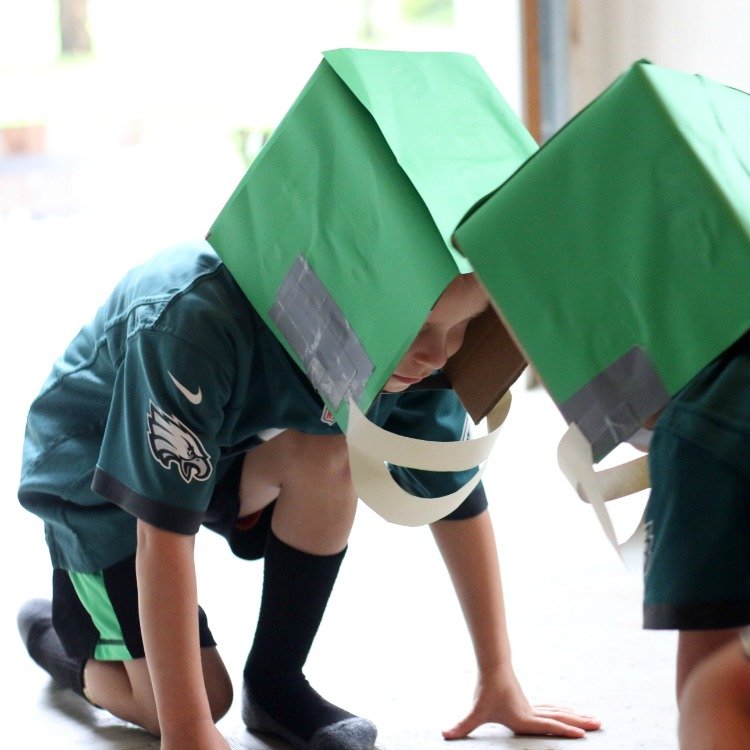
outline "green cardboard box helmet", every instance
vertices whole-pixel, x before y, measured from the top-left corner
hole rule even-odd
[[[458,274],[472,271],[469,263],[451,247],[451,235],[465,213],[511,174],[537,148],[533,140],[473,57],[456,53],[429,53],[342,49],[325,53],[320,64],[211,227],[208,239],[261,316],[309,378],[344,429],[350,397],[365,412],[404,355],[443,290]],[[444,370],[475,422],[488,413],[526,364],[492,309],[473,322],[463,345]]]
[[[470,259],[506,324],[540,376],[568,423],[577,426],[590,444],[596,462],[629,437],[695,375],[750,328],[750,95],[698,76],[667,69],[643,61],[637,63],[552,138],[458,228],[453,242]]]

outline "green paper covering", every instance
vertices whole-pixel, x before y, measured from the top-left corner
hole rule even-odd
[[[507,325],[569,422],[576,422],[591,444],[596,462],[632,433],[700,370],[750,328],[750,95],[703,78],[639,61],[549,141],[456,231],[454,242],[473,264]]]
[[[328,52],[294,104],[245,175],[210,230],[208,238],[258,312],[310,378],[342,426],[346,425],[347,398],[352,397],[365,412],[397,365],[443,290],[457,274],[471,271],[469,264],[449,245],[453,229],[468,210],[511,174],[537,146],[473,57],[455,53],[415,53],[344,49]]]

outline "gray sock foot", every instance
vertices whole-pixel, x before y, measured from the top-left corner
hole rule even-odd
[[[299,750],[372,750],[378,732],[374,724],[368,720],[350,714],[342,709],[336,709],[341,718],[318,728],[309,739],[305,739],[283,725],[259,705],[246,683],[243,688],[242,707],[242,718],[245,725],[249,730],[276,735],[287,741]],[[332,704],[327,704],[333,708]]]
[[[17,623],[20,635],[31,658],[49,674],[60,685],[72,690],[84,698],[83,685],[83,670],[86,660],[73,658],[67,655],[52,623],[52,604],[48,599],[35,599],[24,603],[17,616]]]

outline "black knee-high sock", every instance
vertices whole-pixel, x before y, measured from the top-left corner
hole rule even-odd
[[[302,747],[323,728],[349,720],[350,728],[358,732],[357,722],[362,722],[362,729],[374,739],[374,725],[349,713],[325,700],[311,688],[303,673],[303,667],[318,629],[345,553],[326,556],[308,554],[289,546],[270,532],[266,549],[262,598],[255,638],[244,669],[245,686],[254,703],[292,735],[302,741],[297,745]],[[246,723],[252,723],[247,713]],[[347,746],[360,747],[355,743]]]
[[[19,611],[17,620],[19,631],[30,656],[40,666],[60,685],[70,689],[84,698],[83,679],[83,672],[87,659],[79,659],[68,656],[52,624],[52,606],[49,600],[37,599],[27,602]]]

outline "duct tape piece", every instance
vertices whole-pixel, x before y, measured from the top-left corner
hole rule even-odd
[[[388,522],[409,526],[429,524],[441,519],[456,509],[479,483],[489,455],[499,433],[499,429],[510,408],[511,397],[508,391],[487,418],[490,431],[487,435],[473,440],[450,442],[427,441],[395,435],[371,423],[352,400],[350,406],[347,439],[351,475],[358,497]],[[455,492],[438,498],[419,498],[405,491],[393,480],[387,464],[428,471],[462,471],[478,468],[477,472],[465,485]]]
[[[642,518],[633,534],[622,543],[618,542],[613,523],[605,506],[605,502],[635,493],[650,487],[647,454],[620,465],[598,471],[594,471],[592,446],[577,425],[572,423],[558,445],[558,464],[566,477],[582,500],[591,504],[607,538],[617,552],[626,568],[632,572],[641,569],[644,533]]]
[[[633,347],[593,378],[583,387],[559,406],[560,410],[568,423],[576,423],[591,444],[594,455],[599,458],[603,457],[631,435],[650,417],[667,403],[670,396],[659,374],[653,365],[647,353],[640,347]]]
[[[318,392],[336,409],[348,395],[359,400],[374,368],[372,363],[347,319],[316,273],[301,255],[296,258],[279,289],[269,315],[302,363],[311,382]]]

